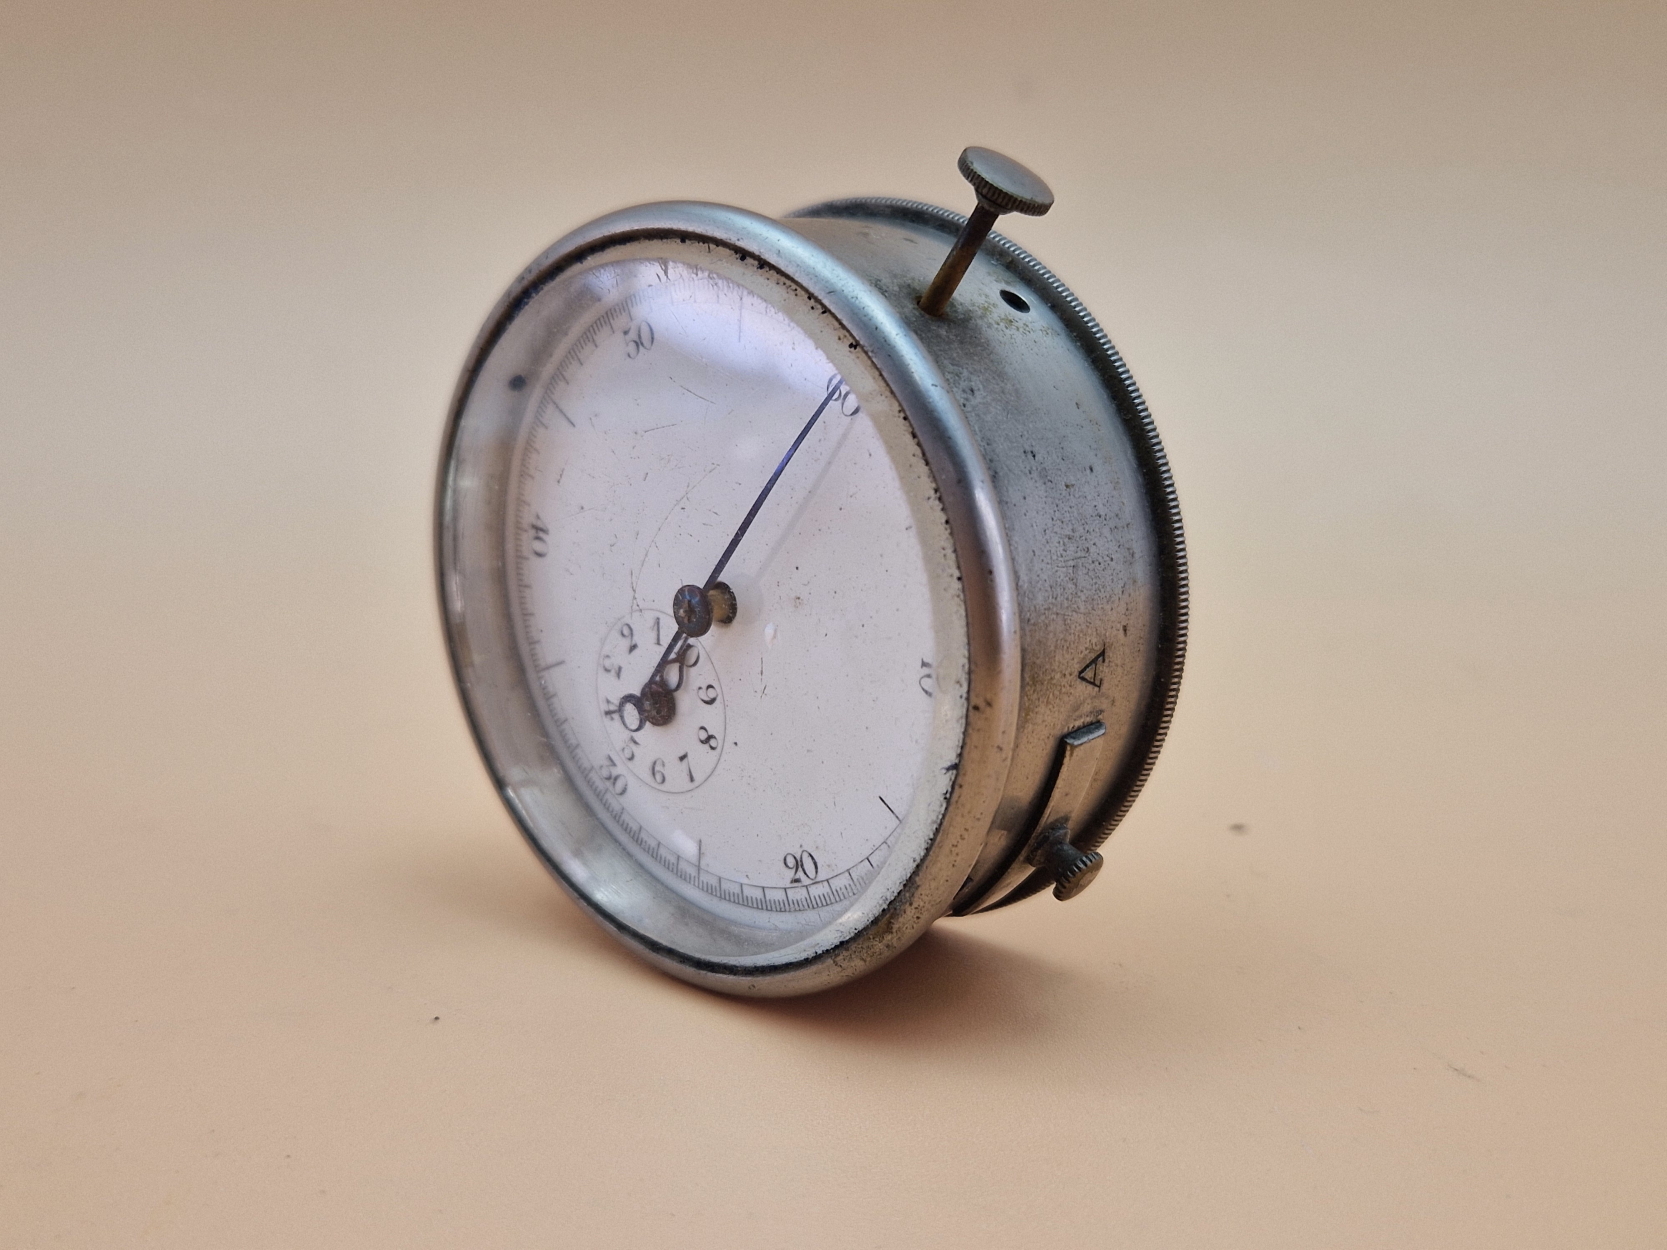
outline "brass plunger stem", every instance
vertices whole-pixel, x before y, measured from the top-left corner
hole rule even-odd
[[[998,212],[980,202],[968,217],[952,249],[946,256],[930,285],[920,299],[919,306],[928,316],[941,317],[952,296],[998,217]]]
[[[970,147],[963,151],[956,165],[975,191],[977,202],[953,246],[917,305],[930,317],[941,317],[999,215],[1010,212],[1039,216],[1048,212],[1054,201],[1052,192],[1044,181],[1020,163],[986,148]]]

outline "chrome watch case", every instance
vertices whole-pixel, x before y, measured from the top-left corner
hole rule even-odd
[[[1033,257],[998,234],[988,235],[940,317],[924,314],[917,303],[968,219],[925,203],[860,197],[820,204],[778,220],[725,206],[685,201],[645,205],[606,215],[559,240],[516,279],[487,321],[464,367],[446,427],[437,495],[436,546],[442,617],[452,665],[469,721],[497,788],[536,852],[577,901],[616,936],[669,974],[715,989],[758,996],[806,993],[851,979],[896,955],[942,916],[988,911],[1053,887],[1060,898],[1076,894],[1098,868],[1097,850],[1127,813],[1154,765],[1175,707],[1187,638],[1187,574],[1179,506],[1166,457],[1139,391],[1115,348],[1076,297]],[[949,518],[965,607],[968,667],[963,735],[947,809],[922,859],[902,866],[881,905],[794,948],[717,958],[694,954],[676,935],[704,921],[661,914],[688,905],[635,867],[561,774],[540,779],[569,834],[555,847],[536,837],[519,789],[529,763],[500,758],[498,721],[535,714],[508,657],[481,643],[481,595],[504,577],[502,559],[468,538],[457,456],[460,418],[487,357],[531,298],[561,272],[613,248],[656,238],[671,246],[697,241],[781,276],[817,300],[864,351],[895,396],[919,439]]]

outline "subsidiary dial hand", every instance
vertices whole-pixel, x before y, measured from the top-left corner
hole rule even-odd
[[[681,674],[676,687],[665,682],[665,671],[689,639],[706,634],[713,623],[728,624],[734,620],[738,606],[732,589],[720,577],[792,458],[807,438],[829,405],[845,391],[842,377],[834,375],[826,393],[775,468],[737,528],[703,585],[684,584],[674,595],[672,612],[678,628],[638,695],[623,697],[621,701],[634,700],[643,719],[656,726],[669,723],[676,711],[675,690],[681,686]]]

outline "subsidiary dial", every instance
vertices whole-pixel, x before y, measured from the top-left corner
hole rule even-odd
[[[620,767],[653,789],[672,795],[696,790],[714,774],[722,758],[725,744],[726,708],[717,667],[699,639],[682,638],[670,613],[640,608],[612,625],[599,650],[597,688],[599,712],[614,751],[601,770],[618,795],[626,793]],[[660,671],[660,679],[676,700],[677,714],[661,725],[646,715],[639,695],[674,638],[680,643]]]

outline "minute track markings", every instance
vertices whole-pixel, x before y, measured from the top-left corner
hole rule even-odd
[[[549,693],[545,699],[555,719],[561,744],[573,758],[586,764],[578,773],[599,803],[642,851],[677,878],[713,897],[751,910],[780,913],[811,911],[846,902],[860,894],[878,872],[895,836],[895,829],[852,865],[804,886],[763,886],[719,874],[705,867],[703,841],[697,844],[698,859],[692,860],[667,846],[636,820],[583,752],[569,718],[560,715]]]

